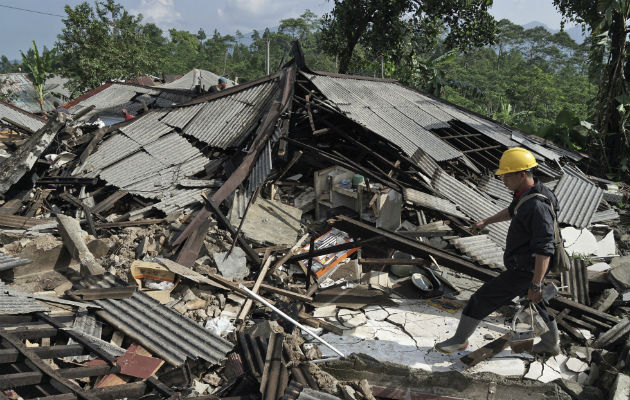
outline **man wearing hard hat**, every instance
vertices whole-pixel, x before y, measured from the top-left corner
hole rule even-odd
[[[533,177],[532,169],[538,165],[533,155],[528,150],[521,148],[510,148],[502,154],[496,174],[501,177],[506,187],[515,194],[509,207],[492,216],[477,222],[472,230],[478,232],[489,224],[511,220],[506,240],[504,259],[506,270],[480,287],[471,297],[463,312],[455,334],[452,338],[434,345],[437,351],[448,353],[463,350],[468,346],[468,340],[482,319],[502,306],[507,304],[515,297],[527,294],[530,301],[535,304],[541,317],[545,320],[549,330],[541,335],[541,342],[534,346],[534,353],[560,354],[559,335],[556,322],[548,313],[542,300],[542,285],[549,266],[550,257],[554,254],[554,211],[559,212],[557,199],[551,191]],[[527,200],[515,211],[520,198],[537,192],[545,196],[533,196]]]

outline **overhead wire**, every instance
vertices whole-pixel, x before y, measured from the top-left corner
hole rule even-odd
[[[56,17],[64,18],[65,16],[62,15],[45,12],[33,10],[17,7],[7,5],[3,4],[0,4],[0,7],[2,7],[16,10],[28,12],[35,13],[43,15],[55,16]]]

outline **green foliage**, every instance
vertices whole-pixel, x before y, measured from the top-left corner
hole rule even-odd
[[[628,34],[630,15],[630,1],[626,0],[554,0],[554,3],[566,19],[587,25],[591,31],[591,52],[590,56],[591,68],[591,77],[598,83],[598,90],[594,105],[594,122],[598,137],[594,138],[594,142],[598,144],[594,156],[611,178],[620,177],[630,182],[630,148],[629,125],[630,109],[626,106],[630,88],[629,80],[630,64]]]
[[[56,44],[61,56],[62,65],[61,72],[71,80],[69,87],[75,95],[95,87],[108,80],[129,78],[153,72],[157,69],[160,53],[160,42],[156,36],[161,36],[161,31],[155,26],[146,27],[141,24],[142,16],[132,16],[119,4],[112,0],[96,1],[93,8],[87,1],[74,7],[65,6],[66,18],[63,19],[64,26]]]
[[[351,69],[355,48],[360,45],[375,58],[391,56],[399,60],[409,55],[410,48],[406,44],[406,40],[419,30],[433,28],[430,35],[433,39],[441,29],[447,28],[444,42],[448,49],[469,49],[493,42],[495,31],[495,21],[487,11],[492,2],[487,0],[334,0],[335,5],[332,11],[324,16],[322,29],[324,48],[328,53],[339,57],[339,72],[346,73]]]
[[[29,78],[33,84],[42,113],[44,110],[44,99],[46,94],[44,93],[43,88],[46,80],[50,75],[53,53],[45,50],[41,56],[40,55],[37,47],[35,41],[32,41],[32,57],[29,57],[22,52],[21,51],[22,65],[27,69]]]
[[[19,70],[20,65],[18,61],[14,60],[13,62],[9,60],[6,56],[7,55],[3,55],[1,56],[0,57],[0,73],[11,73],[18,72]]]

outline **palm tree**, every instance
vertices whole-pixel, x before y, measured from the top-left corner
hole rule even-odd
[[[44,84],[50,72],[52,60],[52,51],[44,51],[41,57],[38,50],[35,41],[32,41],[33,49],[33,59],[28,58],[21,50],[22,64],[29,72],[29,77],[32,82],[37,95],[37,99],[39,103],[41,111],[44,112],[44,99],[46,94],[44,92]]]

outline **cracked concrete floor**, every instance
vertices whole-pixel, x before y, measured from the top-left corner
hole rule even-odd
[[[468,349],[448,355],[437,352],[433,347],[435,342],[444,340],[452,336],[457,326],[462,311],[452,314],[435,307],[422,300],[394,299],[399,305],[394,307],[380,306],[369,306],[359,310],[341,310],[332,305],[316,309],[314,315],[335,324],[344,330],[344,336],[327,333],[321,337],[345,354],[356,353],[363,353],[381,361],[388,361],[431,372],[455,370],[468,373],[489,372],[508,377],[520,377],[547,382],[560,378],[576,381],[584,381],[585,372],[579,374],[570,370],[565,366],[570,357],[562,355],[551,358],[542,363],[529,354],[515,354],[508,348],[489,360],[484,361],[472,368],[468,368],[459,359],[470,352],[475,350],[509,331],[509,327],[501,314],[495,312],[483,321],[469,340],[470,344]],[[319,346],[324,356],[336,356],[334,352],[324,346]],[[350,327],[357,322],[358,326]]]

